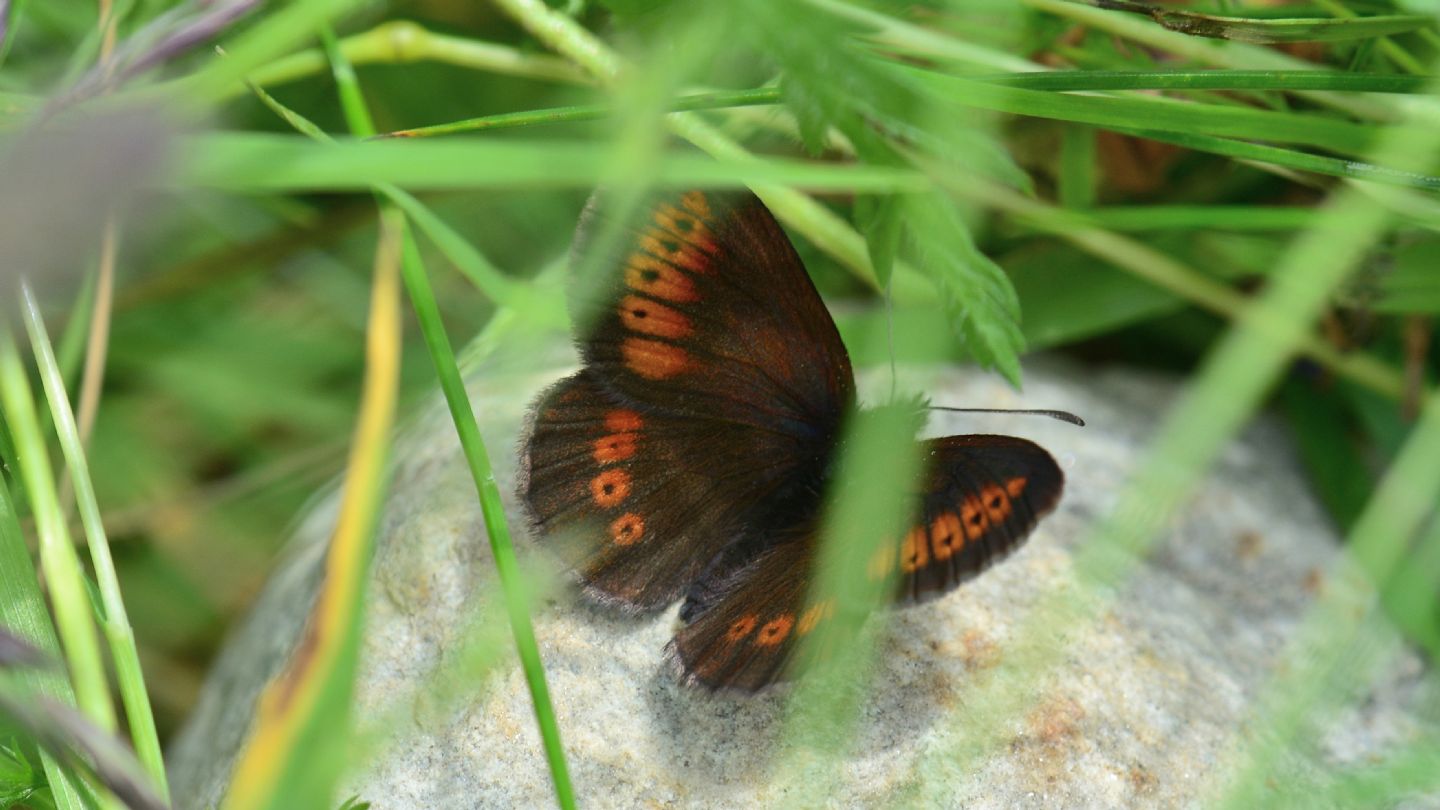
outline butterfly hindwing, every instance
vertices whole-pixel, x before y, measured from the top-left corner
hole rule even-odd
[[[595,381],[593,372],[586,369],[548,389],[537,404],[523,453],[521,494],[544,541],[558,545],[561,556],[578,571],[586,591],[598,600],[636,610],[658,609],[676,600],[711,560],[732,543],[747,517],[751,506],[782,487],[794,474],[799,452],[794,440],[781,434],[695,417],[674,417],[662,411],[644,411],[620,402]]]
[[[866,574],[873,579],[894,578],[892,601],[907,605],[943,595],[1019,547],[1041,517],[1056,506],[1063,483],[1062,472],[1048,453],[1032,442],[1009,436],[963,435],[930,440],[921,444],[929,463],[913,526],[902,539],[882,544],[867,564]],[[711,687],[754,691],[805,669],[811,659],[824,658],[824,651],[806,650],[800,642],[836,614],[837,601],[812,594],[818,538],[812,529],[792,532],[748,565],[710,582],[703,579],[693,587],[680,616],[687,624],[677,634],[669,649],[687,681]]]
[[[1034,443],[1017,437],[979,434],[930,439],[922,444],[929,461],[927,480],[912,528],[898,542],[882,545],[869,562],[867,572],[872,577],[897,576],[896,600],[902,603],[921,602],[946,593],[1012,552],[1024,541],[1040,519],[1057,505],[1063,485],[1063,473],[1049,453]]]
[[[854,402],[853,375],[847,353],[832,320],[788,238],[769,212],[751,192],[692,191],[656,197],[618,225],[603,193],[596,193],[581,220],[571,261],[579,273],[599,276],[575,279],[571,304],[583,361],[603,386],[631,401],[666,409],[675,414],[694,414],[784,431],[832,443],[841,416]],[[617,227],[621,235],[616,250],[605,250],[606,234]]]
[[[731,689],[753,692],[779,680],[785,680],[802,667],[798,655],[814,653],[801,645],[817,628],[835,616],[836,604],[834,598],[812,604],[806,601],[813,576],[815,543],[813,536],[794,536],[777,541],[750,563],[710,589],[719,597],[713,604],[698,605],[693,594],[680,613],[688,622],[675,636],[668,649],[671,660],[679,667],[686,682],[714,689]]]

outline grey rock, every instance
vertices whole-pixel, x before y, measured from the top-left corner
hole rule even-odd
[[[1069,578],[1075,545],[1095,519],[1107,511],[1159,417],[1179,389],[1171,380],[1044,359],[1029,364],[1023,399],[995,378],[969,369],[909,370],[902,383],[942,404],[999,407],[1063,407],[1083,414],[1085,430],[1036,418],[935,413],[928,433],[1007,432],[1032,438],[1051,450],[1068,475],[1063,503],[1017,554],[951,596],[876,621],[878,661],[845,757],[824,771],[825,790],[776,772],[775,763],[796,761],[778,738],[790,687],[741,698],[682,688],[662,664],[663,648],[676,627],[675,609],[643,620],[617,617],[577,604],[563,587],[536,609],[535,623],[577,793],[590,807],[787,805],[872,806],[898,801],[972,807],[1168,807],[1198,802],[1252,728],[1254,704],[1337,557],[1337,534],[1306,488],[1283,430],[1264,418],[1229,446],[1207,480],[1099,620],[1070,636],[1060,664],[997,750],[968,772],[946,761],[947,743],[968,712],[959,699],[967,682],[1002,660],[1013,632],[1042,594]],[[347,774],[340,797],[357,794],[377,808],[540,807],[554,801],[526,686],[511,648],[472,484],[443,404],[433,403],[418,412],[397,442],[394,480],[379,536],[356,703],[360,726],[385,728],[390,736]],[[331,492],[300,522],[290,549],[247,620],[230,638],[170,756],[178,807],[207,807],[219,802],[264,682],[281,668],[312,600],[336,502]],[[1370,763],[1440,728],[1440,693],[1422,661],[1378,622],[1366,635],[1384,655],[1371,683],[1354,685],[1355,701],[1323,729],[1310,753],[1296,751],[1281,764],[1288,779],[1303,780]],[[472,395],[505,492],[522,565],[545,572],[550,558],[530,541],[513,496],[515,445],[529,399],[564,372],[569,353],[556,349],[507,367],[493,362],[470,377]],[[888,375],[862,375],[862,391],[888,389]],[[1414,798],[1414,806],[1440,806],[1434,796]],[[921,762],[945,766],[917,772]]]

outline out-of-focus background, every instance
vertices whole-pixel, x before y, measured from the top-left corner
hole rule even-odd
[[[340,138],[348,128],[314,25],[325,3],[14,0],[0,3],[0,235],[0,303],[19,333],[13,274],[35,282],[72,399],[82,388],[109,215],[114,219],[113,301],[88,459],[163,740],[184,718],[228,626],[247,609],[305,501],[342,470],[359,398],[377,219],[367,182],[396,179],[520,289],[563,258],[590,183],[606,170],[564,152],[579,143],[614,149],[608,165],[644,172],[647,153],[698,157],[700,153],[624,127],[666,107],[672,95],[756,90],[739,106],[712,95],[700,115],[757,153],[807,162],[917,168],[942,178],[979,176],[981,192],[943,186],[953,205],[927,218],[825,182],[813,198],[870,239],[870,251],[790,231],[848,339],[885,326],[886,250],[910,263],[893,277],[895,342],[904,361],[907,334],[943,330],[943,356],[1013,372],[1019,353],[1043,350],[1190,375],[1300,239],[1326,238],[1318,204],[1355,177],[1386,214],[1268,402],[1289,424],[1316,491],[1342,531],[1353,523],[1409,430],[1437,364],[1432,316],[1440,306],[1440,213],[1433,155],[1373,151],[1407,104],[1434,101],[1425,82],[1440,44],[1420,2],[1165,4],[1195,17],[1113,13],[1059,0],[774,3],[768,20],[737,23],[721,10],[665,0],[556,0],[548,4],[640,68],[603,81],[523,26],[525,4],[425,0],[349,3],[333,22],[381,133],[488,118],[482,129],[409,138],[403,144],[495,143],[515,146],[515,166],[474,166],[494,153],[456,151],[459,166],[409,165],[391,152],[356,158],[357,183],[335,182],[349,164],[320,165],[290,124],[239,79],[248,77],[286,107]],[[429,242],[421,241],[447,330],[461,346],[498,312],[494,300]],[[435,395],[434,375],[417,327],[406,323],[400,407]],[[1408,630],[1419,640],[1440,638],[1434,600],[1420,603]],[[1285,33],[1284,20],[1340,21],[1357,14],[1390,24],[1313,26],[1310,36]],[[1292,86],[1273,76],[1303,69],[1358,76]],[[726,36],[696,34],[685,22],[702,13],[733,25]],[[601,104],[619,108],[564,113],[560,122],[529,112]],[[1096,71],[1068,86],[1034,76]],[[1186,71],[1233,71],[1231,82],[1207,82]],[[270,159],[268,133],[297,146]],[[854,342],[858,365],[888,360]],[[882,281],[855,268],[878,259]],[[887,243],[897,221],[916,231]],[[492,452],[510,452],[511,437],[496,437]]]

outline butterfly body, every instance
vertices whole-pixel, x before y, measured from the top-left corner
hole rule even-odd
[[[857,418],[853,372],[836,328],[786,236],[760,201],[750,194],[690,191],[644,205],[637,220],[612,221],[599,194],[583,216],[571,262],[586,275],[572,283],[571,305],[583,368],[540,395],[522,452],[521,493],[540,537],[574,567],[587,596],[631,612],[654,612],[682,599],[680,629],[669,649],[687,681],[715,688],[757,689],[796,672],[801,641],[834,616],[839,606],[813,592],[821,515],[833,487],[847,419]],[[1063,479],[1051,456],[1033,443],[1015,437],[972,435],[926,440],[922,475],[910,485],[916,506],[913,526],[903,538],[886,539],[867,565],[867,575],[893,589],[893,601],[910,604],[944,593],[1012,550],[1058,501]],[[917,402],[904,407],[918,429],[925,417]],[[622,235],[609,250],[597,235],[608,228]]]

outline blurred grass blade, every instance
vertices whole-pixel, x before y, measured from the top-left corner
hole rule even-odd
[[[0,479],[0,624],[50,660],[59,661],[60,650],[33,565],[23,537],[18,517],[8,489]],[[33,669],[12,675],[12,681],[33,694],[44,694],[73,705],[75,695],[63,673]],[[47,753],[42,756],[42,767],[59,810],[80,810],[85,806],[75,780]]]
[[[53,669],[57,668],[57,661],[9,630],[7,626],[0,624],[0,668]]]
[[[0,683],[0,718],[8,719],[33,738],[48,755],[90,773],[130,810],[167,810],[168,804],[157,795],[150,786],[150,778],[123,743],[109,733],[100,729],[75,710],[51,699],[28,694]]]
[[[79,706],[101,730],[113,731],[116,722],[84,574],[59,505],[45,443],[40,434],[31,391],[7,320],[0,314],[0,401],[15,441],[20,471],[25,483],[39,537],[41,568],[47,583],[66,662]]]
[[[409,189],[503,188],[525,185],[536,187],[590,187],[606,179],[613,150],[602,144],[547,140],[423,139],[390,139],[319,144],[297,137],[249,133],[216,133],[191,137],[167,183],[174,187],[216,188],[233,192],[362,191],[387,182]],[[833,165],[781,159],[721,162],[682,152],[658,155],[657,179],[673,186],[735,187],[747,182],[792,184],[818,189],[870,191],[914,191],[924,182],[916,172],[884,167]]]
[[[69,403],[63,382],[37,302],[28,285],[22,285],[22,310],[50,410],[75,491],[102,605],[102,626],[114,665],[133,745],[162,800],[168,800],[168,791],[162,754],[132,628],[127,614],[91,479],[82,439]]]
[[[368,328],[364,387],[337,521],[325,564],[325,576],[314,609],[285,670],[267,686],[256,705],[256,727],[235,767],[224,807],[236,809],[328,806],[349,735],[351,703],[377,517],[383,504],[386,485],[388,448],[396,404],[400,359],[399,269],[403,222],[398,213],[382,217],[376,254]]]
[[[1219,16],[1170,9],[1128,0],[1083,0],[1087,4],[1101,9],[1121,11],[1147,16],[1167,29],[1191,36],[1232,40],[1254,44],[1309,42],[1336,42],[1370,38],[1433,28],[1435,23],[1433,18],[1420,15],[1388,15],[1348,19],[1318,18],[1297,18],[1265,19]]]
[[[369,30],[347,36],[339,41],[340,50],[352,64],[403,64],[421,61],[431,61],[497,74],[584,85],[590,81],[585,74],[567,61],[521,48],[431,31],[410,20],[389,20]],[[328,64],[325,54],[319,48],[295,52],[259,66],[247,74],[247,80],[268,88],[323,72]],[[215,100],[220,101],[243,92],[245,87],[238,82],[218,89]]]
[[[382,138],[407,138],[430,137],[480,131],[582,121],[602,120],[615,114],[617,109],[612,105],[578,105],[485,116],[441,124],[381,133]],[[676,112],[777,104],[780,100],[780,89],[771,87],[763,87],[750,90],[730,91],[686,95],[674,99],[667,109]]]
[[[1429,81],[1429,77],[1397,74],[1340,72],[1323,70],[1172,70],[1072,70],[986,75],[970,77],[977,80],[1006,86],[1057,92],[1116,90],[1237,90],[1270,91],[1331,90],[1336,91],[1409,94],[1423,92]]]
[[[509,622],[529,691],[559,807],[572,810],[576,803],[564,749],[530,615],[530,598],[515,556],[502,501],[483,440],[418,249],[402,222],[401,272],[472,475],[501,586]],[[333,34],[327,28],[321,36],[333,69],[348,123],[354,135],[366,137],[374,134],[374,126],[353,70],[337,46]],[[395,213],[393,209],[385,209],[387,217]]]
[[[246,75],[258,66],[285,53],[314,34],[320,25],[361,4],[359,0],[295,0],[279,7],[224,47],[230,58],[211,60],[201,69],[184,80],[183,99],[198,108],[206,107],[227,88],[240,85]]]
[[[1355,648],[1375,607],[1377,586],[1393,578],[1405,560],[1409,541],[1440,500],[1440,393],[1430,397],[1408,440],[1370,499],[1344,544],[1345,553],[1327,580],[1322,595],[1293,638],[1261,700],[1255,728],[1263,730],[1239,756],[1242,763],[1218,806],[1240,808],[1256,806],[1262,800],[1281,754],[1293,745],[1305,722],[1323,717],[1338,703],[1346,689],[1359,682],[1379,651]]]

